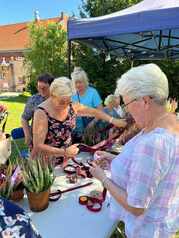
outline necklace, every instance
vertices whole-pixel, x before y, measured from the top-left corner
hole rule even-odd
[[[143,130],[144,132],[148,132],[153,129],[154,129],[154,125],[155,125],[162,119],[169,115],[169,113],[168,112],[164,113],[162,116],[158,117],[152,124],[154,124],[147,128],[146,126]]]

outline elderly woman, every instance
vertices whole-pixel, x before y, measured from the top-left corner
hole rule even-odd
[[[84,116],[93,116],[99,119],[105,120],[117,126],[122,127],[126,125],[126,122],[123,120],[119,120],[112,117],[97,109],[89,108],[79,103],[72,103],[71,100],[72,93],[71,80],[65,77],[61,77],[54,80],[50,87],[50,97],[38,107],[38,111],[37,109],[34,116],[33,133],[33,143],[34,147],[32,153],[32,157],[38,152],[42,152],[50,156],[59,157],[71,157],[75,156],[78,152],[78,145],[72,145],[71,137],[73,128],[75,128],[77,115]]]
[[[138,126],[143,129],[123,147],[122,153],[115,157],[108,153],[100,151],[96,152],[100,160],[108,160],[111,164],[111,178],[107,177],[101,168],[96,165],[91,168],[91,172],[96,178],[100,180],[112,196],[111,205],[111,214],[114,219],[122,220],[125,224],[125,231],[128,238],[170,238],[179,228],[179,148],[179,125],[174,114],[166,112],[166,103],[168,96],[168,82],[167,78],[157,65],[153,64],[142,65],[131,69],[120,78],[117,85],[119,94],[122,95],[125,105],[126,110],[132,115]]]
[[[108,138],[111,125],[110,123],[103,120],[97,120],[95,119],[87,125],[89,126],[84,130],[84,134],[83,139],[85,144],[92,145],[94,145]],[[103,112],[104,112],[111,116],[115,118],[120,118],[118,114],[115,109],[116,103],[116,96],[115,96],[111,94],[105,98],[104,103],[105,107],[103,108]]]
[[[31,149],[32,147],[32,125],[30,125],[30,121],[32,123],[33,116],[35,111],[38,106],[39,105],[49,97],[49,88],[54,79],[55,78],[51,75],[47,73],[38,76],[37,81],[37,89],[38,93],[30,97],[27,102],[24,109],[23,113],[21,117],[21,122],[23,129],[25,137],[25,142]]]
[[[79,67],[75,67],[74,70],[71,75],[72,81],[76,92],[72,97],[72,101],[74,102],[78,102],[86,106],[94,108],[102,109],[102,101],[100,96],[96,89],[90,86],[89,87],[89,82],[88,77],[86,73],[83,69]],[[93,118],[94,117],[78,117],[77,120],[77,122],[75,130],[76,137],[81,137],[85,128]]]

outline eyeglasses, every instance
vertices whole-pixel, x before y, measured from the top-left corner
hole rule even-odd
[[[126,104],[121,105],[121,108],[124,109],[126,107],[130,104],[137,100],[136,98],[132,100]]]

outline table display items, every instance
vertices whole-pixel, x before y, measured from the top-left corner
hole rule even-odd
[[[59,200],[59,199],[63,193],[69,192],[74,190],[89,186],[93,184],[93,182],[90,182],[77,186],[72,187],[62,191],[63,190],[58,189],[56,192],[50,193],[50,201],[55,201]]]
[[[21,171],[22,169],[22,175],[24,186],[27,192],[28,202],[29,200],[29,206],[31,210],[37,212],[45,210],[48,206],[49,202],[49,198],[50,188],[51,187],[53,183],[55,178],[53,168],[50,160],[42,155],[38,155],[34,160],[29,159],[20,161]]]
[[[92,192],[88,195],[83,195],[79,197],[79,202],[81,205],[85,205],[88,210],[93,212],[97,212],[101,211],[103,202],[105,201],[106,195],[107,190],[104,188],[102,192],[94,190],[95,191],[90,191]]]

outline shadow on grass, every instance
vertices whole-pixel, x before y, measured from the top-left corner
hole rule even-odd
[[[26,103],[26,101],[27,101],[29,97],[25,95],[20,95],[16,97],[9,97],[0,99],[0,101],[8,102],[11,103],[9,102],[16,103]]]

